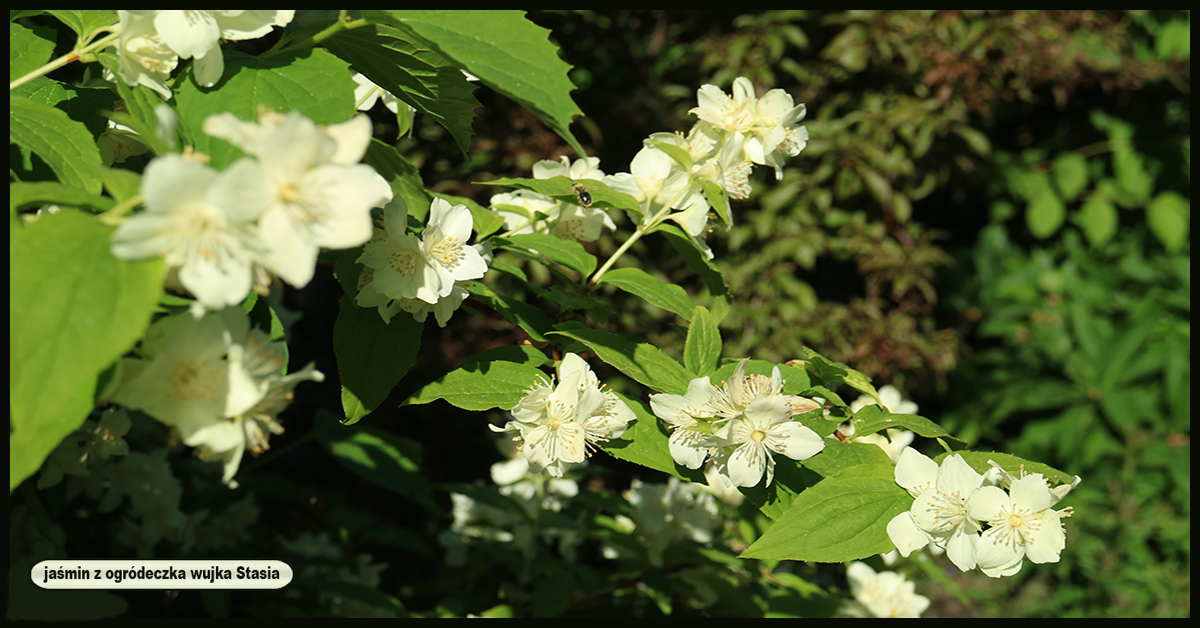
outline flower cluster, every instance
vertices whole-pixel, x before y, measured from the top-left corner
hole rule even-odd
[[[985,474],[979,474],[958,454],[947,456],[941,466],[913,449],[907,447],[896,464],[895,481],[915,498],[911,508],[892,519],[887,526],[889,536],[903,557],[932,542],[945,550],[952,563],[964,572],[978,567],[989,577],[1011,576],[1018,572],[1026,556],[1034,563],[1057,562],[1065,544],[1065,529],[1060,520],[1071,515],[1072,509],[1055,510],[1051,509],[1081,481],[1077,475],[1073,483],[1051,489],[1041,473],[1013,477],[996,465]]]
[[[887,454],[894,464],[906,447],[912,443],[916,435],[911,431],[895,428],[887,428],[885,436],[878,433],[860,436],[855,436],[856,431],[853,420],[839,424],[838,429],[849,441],[876,444]],[[882,387],[877,391],[885,409],[894,414],[916,414],[919,408],[914,402],[903,399],[899,390],[890,384]],[[851,411],[857,412],[867,406],[875,404],[875,400],[865,394],[850,404]]]
[[[854,561],[847,566],[847,578],[854,602],[843,607],[842,612],[855,617],[900,618],[916,618],[930,606],[930,599],[915,593],[915,585],[899,573],[888,571],[876,573],[871,567],[862,562]]]
[[[127,407],[140,410],[162,422],[178,429],[184,443],[198,448],[202,458],[221,460],[224,465],[223,482],[235,486],[232,480],[246,449],[256,454],[268,449],[269,434],[279,434],[284,430],[275,417],[290,403],[293,388],[302,380],[322,381],[325,377],[310,364],[299,372],[283,375],[287,352],[282,342],[272,342],[260,331],[250,329],[247,316],[238,308],[229,308],[197,318],[187,314],[168,316],[152,324],[141,347],[141,357],[122,360],[123,380],[113,400]]]
[[[465,205],[451,205],[443,199],[435,198],[430,205],[430,218],[420,239],[407,231],[408,210],[403,198],[397,197],[384,208],[383,221],[356,261],[365,265],[359,276],[356,303],[361,307],[376,307],[385,323],[400,311],[410,312],[418,322],[424,322],[432,309],[440,326],[444,327],[452,314],[462,303],[468,294],[461,282],[479,278],[487,272],[491,248],[485,244],[467,245],[473,230],[472,216]]]
[[[290,10],[118,10],[121,32],[117,48],[120,61],[119,76],[129,86],[143,85],[159,93],[166,100],[173,96],[166,83],[180,59],[195,58],[195,80],[204,87],[211,87],[223,76],[224,63],[219,41],[235,41],[259,38],[267,34],[275,26],[285,26],[292,21],[295,12]],[[106,78],[111,81],[116,77],[105,68]]]
[[[466,550],[472,539],[494,540],[503,543],[513,543],[525,557],[532,558],[537,554],[537,541],[556,542],[559,549],[567,559],[573,559],[576,546],[584,540],[578,530],[554,525],[551,518],[542,517],[542,512],[561,513],[579,492],[578,485],[574,480],[563,478],[547,478],[545,474],[532,472],[527,459],[519,457],[493,464],[490,470],[491,477],[497,486],[496,491],[503,497],[501,501],[479,500],[460,493],[451,493],[452,509],[454,520],[450,528],[439,535],[438,542],[447,549],[446,560],[451,566],[460,566],[467,563]],[[512,505],[504,509],[500,504]]]
[[[748,198],[751,192],[749,176],[754,164],[774,167],[777,179],[782,178],[782,164],[786,158],[797,155],[806,145],[809,134],[798,123],[805,115],[805,105],[795,106],[790,95],[778,88],[757,99],[750,79],[742,77],[734,81],[732,98],[714,85],[704,85],[698,92],[698,106],[689,111],[700,119],[688,133],[653,133],[644,143],[644,148],[633,158],[629,173],[620,173],[604,178],[605,183],[616,190],[632,195],[642,206],[642,227],[649,229],[665,218],[677,222],[711,259],[712,253],[702,239],[707,227],[708,213],[715,193],[738,199]]]
[[[588,242],[595,241],[600,235],[603,228],[614,230],[615,224],[603,209],[558,200],[527,190],[493,195],[489,203],[492,210],[503,216],[505,227],[510,235],[533,233],[548,233],[564,239]],[[535,179],[548,179],[558,176],[564,176],[573,180],[602,180],[606,174],[599,169],[599,158],[589,157],[572,162],[564,155],[559,162],[544,160],[535,163],[532,170]]]
[[[700,485],[683,482],[672,476],[666,484],[644,483],[637,479],[632,480],[630,489],[624,492],[623,496],[632,506],[631,519],[621,515],[615,517],[616,523],[626,531],[635,535],[646,553],[646,557],[653,566],[663,567],[663,554],[667,547],[679,540],[686,538],[699,543],[707,543],[712,540],[712,530],[719,525],[717,506],[712,495],[702,490]],[[614,545],[607,545],[602,549],[607,558],[617,558],[622,555],[621,548]]]
[[[782,394],[783,381],[779,368],[775,367],[770,378],[760,375],[745,375],[747,359],[739,363],[731,377],[719,388],[713,386],[708,376],[691,380],[685,395],[657,394],[649,396],[654,414],[667,423],[672,432],[669,441],[670,454],[678,464],[696,470],[710,457],[716,462],[717,472],[728,485],[745,487],[756,486],[765,474],[768,487],[773,480],[775,464],[772,451],[796,460],[806,460],[824,449],[824,442],[814,431],[791,419],[795,415],[819,408],[819,404],[809,399]]]
[[[557,367],[558,383],[544,381],[534,386],[510,412],[513,418],[502,428],[489,426],[495,432],[517,432],[522,443],[521,452],[535,470],[544,469],[554,477],[561,478],[566,468],[572,464],[583,462],[599,442],[622,436],[629,422],[636,418],[634,412],[614,393],[603,388],[586,362],[576,354],[567,353]]]
[[[190,156],[170,154],[151,160],[141,180],[145,211],[124,221],[112,235],[112,253],[121,260],[164,256],[173,281],[196,296],[202,309],[215,310],[242,302],[253,286],[265,291],[271,273],[300,288],[311,281],[319,248],[350,248],[371,238],[370,210],[393,198],[389,185],[369,166],[359,163],[371,138],[371,121],[363,114],[341,124],[319,127],[298,112],[283,115],[263,110],[258,123],[245,122],[228,113],[211,116],[204,122],[204,132],[230,142],[248,154],[220,173]]]

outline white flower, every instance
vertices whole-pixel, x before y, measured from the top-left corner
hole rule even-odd
[[[357,111],[370,111],[377,101],[381,100],[387,109],[394,113],[398,113],[400,101],[390,92],[384,90],[360,73],[355,73],[352,78],[357,85],[354,91],[354,98]],[[412,107],[407,107],[412,111]]]
[[[576,160],[572,163],[567,156],[562,155],[559,162],[548,160],[541,160],[535,163],[532,168],[534,179],[549,179],[559,175],[575,180],[584,179],[599,180],[607,175],[599,168],[600,159],[596,157],[587,157]]]
[[[878,389],[879,398],[886,410],[893,414],[916,414],[918,410],[917,404],[908,400],[904,400],[899,390],[895,387],[889,384]],[[866,406],[875,404],[875,400],[867,395],[861,395],[849,406],[853,412],[857,412]]]
[[[855,560],[847,566],[847,579],[858,606],[849,606],[843,611],[855,616],[892,617],[903,617],[916,618],[927,609],[930,603],[929,599],[915,593],[915,585],[896,572],[885,572],[877,573],[866,564]]]
[[[435,218],[425,232],[428,237],[443,237],[442,249],[428,246],[415,236],[406,232],[407,204],[398,196],[384,208],[383,228],[378,228],[357,261],[365,266],[359,275],[356,302],[360,307],[378,307],[381,316],[386,323],[399,311],[410,312],[419,323],[425,321],[429,312],[433,311],[440,326],[444,326],[452,314],[469,294],[460,281],[477,278],[485,272],[491,256],[490,247],[487,243],[455,248],[450,235],[432,229]],[[463,269],[474,260],[442,270],[451,277],[450,289],[443,296],[438,290],[444,280],[437,270],[442,260],[430,257],[430,249],[446,257],[453,255],[477,258],[484,272],[467,277],[476,271]],[[452,224],[457,218],[444,216],[449,203],[436,198],[431,207],[441,216],[442,224],[450,224],[453,229],[461,229],[461,225]],[[464,238],[469,237],[471,228],[468,223],[465,233],[458,233]],[[453,210],[470,213],[464,206],[459,205]]]
[[[490,208],[504,218],[505,227],[511,235],[537,233],[550,233],[551,217],[559,211],[559,203],[553,199],[535,192],[524,190],[516,190],[512,192],[494,194],[489,201]]]
[[[611,392],[602,390],[596,377],[584,361],[575,354],[568,353],[558,367],[559,383],[545,382],[536,385],[511,411],[513,418],[503,429],[490,426],[494,432],[516,431],[523,442],[521,452],[534,468],[545,470],[558,479],[570,464],[583,462],[597,444],[620,436],[635,417],[633,411]]]
[[[365,152],[371,137],[370,118],[361,114],[344,123],[319,128],[312,121],[295,111],[285,116],[263,110],[258,124],[245,122],[228,113],[211,116],[204,121],[204,132],[228,141],[259,160],[262,177],[273,198],[259,220],[259,232],[267,249],[262,262],[264,266],[294,286],[301,287],[311,281],[319,248],[341,249],[355,247],[367,241],[372,235],[370,212],[373,207],[381,206],[392,198],[390,187],[371,166],[357,163]]]
[[[273,26],[286,26],[294,17],[294,10],[160,10],[153,12],[153,23],[163,42],[181,58],[195,58],[195,78],[200,85],[211,88],[223,75],[223,58],[219,44],[220,39],[231,41],[259,38],[271,31]]]
[[[930,459],[911,448],[906,448],[897,461],[895,475],[897,483],[915,497],[910,509],[892,519],[887,526],[888,535],[904,557],[932,541],[947,551],[950,560],[962,571],[969,571],[976,566],[980,526],[977,520],[967,514],[967,499],[973,491],[984,483],[984,477],[975,471],[957,454],[948,456],[939,467]]]
[[[968,509],[971,516],[984,521],[990,525],[979,542],[978,560],[981,570],[990,577],[1010,576],[1018,573],[1025,555],[1034,563],[1058,562],[1061,552],[1065,547],[1065,532],[1060,519],[1068,513],[1050,509],[1055,500],[1043,476],[1037,472],[1014,480],[1008,492],[997,486],[985,486],[973,491],[968,501]]]
[[[753,84],[746,77],[740,77],[733,82],[732,98],[714,85],[704,85],[698,91],[698,107],[689,110],[703,121],[729,134],[741,134],[745,136],[743,149],[749,160],[757,164],[773,166],[777,179],[782,178],[782,161],[785,156],[795,156],[805,147],[808,137],[807,130],[796,125],[805,115],[805,105],[795,106],[790,95],[779,89],[772,90],[759,99],[754,96]]]
[[[719,524],[717,508],[712,496],[700,490],[698,485],[683,482],[671,476],[666,484],[646,484],[637,479],[632,480],[630,489],[622,494],[633,505],[632,522],[635,526],[635,534],[647,548],[647,556],[651,565],[663,566],[663,554],[667,547],[679,539],[687,538],[699,543],[708,543],[712,538],[712,530]]]
[[[718,391],[711,384],[708,376],[691,380],[686,395],[660,394],[651,394],[649,399],[653,413],[667,424],[671,431],[669,442],[669,450],[674,460],[679,464],[691,469],[699,468],[719,442],[711,433],[696,429],[701,423],[695,419],[713,417],[714,413],[709,404]]]
[[[251,224],[269,203],[269,193],[261,184],[262,174],[253,160],[243,158],[221,173],[172,153],[155,159],[146,168],[141,187],[146,211],[126,219],[112,234],[113,256],[127,260],[158,256],[164,257],[168,268],[178,268],[178,280],[209,310],[242,303],[254,283],[264,283],[265,279],[255,266],[263,246]]]
[[[791,420],[792,414],[791,406],[782,394],[759,395],[746,406],[740,417],[732,420],[726,427],[729,442],[734,449],[723,448],[717,459],[718,469],[735,486],[756,486],[765,472],[767,486],[773,481],[775,462],[771,452],[782,454],[794,460],[806,460],[824,449],[824,441],[809,428]]]
[[[473,219],[466,205],[451,205],[443,199],[435,198],[431,203],[430,218],[422,237],[422,244],[424,256],[428,262],[425,289],[430,290],[439,298],[447,296],[451,293],[455,282],[481,278],[487,272],[487,264],[478,250],[466,244],[473,230]],[[417,296],[431,304],[437,301],[432,295],[419,290]]]
[[[156,11],[136,10],[119,10],[118,14],[122,30],[117,46],[120,63],[119,72],[120,78],[129,86],[143,85],[157,92],[165,99],[169,100],[172,96],[171,90],[165,84],[178,63],[178,54],[165,44],[155,29],[154,20]],[[112,81],[116,78],[106,67],[104,73],[106,79]]]

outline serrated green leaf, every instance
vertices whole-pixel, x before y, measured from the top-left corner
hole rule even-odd
[[[81,40],[94,34],[97,30],[119,24],[118,15],[115,10],[50,10],[46,12],[57,18],[67,26],[73,30]]]
[[[48,453],[68,434],[80,426],[92,408],[97,376],[132,346],[144,332],[162,292],[162,261],[124,262],[111,256],[109,239],[113,230],[82,213],[65,213],[45,216],[28,226],[14,230],[10,236],[10,490],[37,470]]]
[[[545,342],[549,340],[545,335],[553,328],[553,321],[537,307],[516,299],[498,295],[485,285],[476,281],[463,282],[464,287],[477,299],[481,300],[502,315],[509,323],[519,326],[527,333],[534,342]]]
[[[357,476],[395,493],[413,500],[435,513],[443,512],[434,500],[432,488],[420,470],[416,460],[420,455],[420,444],[397,435],[362,427],[352,428],[341,426],[331,421],[319,423],[314,431],[317,439],[337,461]]]
[[[911,507],[912,497],[894,481],[894,467],[889,464],[866,464],[849,467],[805,490],[792,502],[792,506],[753,544],[741,556],[745,558],[780,560],[789,559],[816,562],[844,562],[887,552],[895,547],[886,533],[886,524],[894,517]]]
[[[45,27],[29,28],[15,22],[10,22],[10,82],[27,74],[45,65],[50,59],[55,47],[55,30]]]
[[[471,361],[448,373],[440,379],[420,388],[401,404],[402,406],[426,404],[440,399],[460,408],[473,411],[481,411],[495,408],[512,409],[528,393],[530,387],[540,382],[548,381],[548,377],[536,367],[498,359],[488,361]]]
[[[715,372],[719,365],[722,343],[718,326],[707,309],[702,306],[696,306],[693,312],[684,349],[684,365],[691,373],[697,377],[709,376]]]
[[[1190,202],[1184,197],[1173,191],[1167,191],[1159,194],[1153,199],[1147,209],[1147,220],[1151,230],[1162,243],[1167,250],[1173,253],[1180,251],[1187,239],[1190,226]]]
[[[684,259],[690,269],[699,275],[706,285],[713,300],[709,308],[715,321],[719,324],[729,311],[732,297],[720,269],[703,252],[699,250],[686,233],[675,225],[663,223],[656,227],[655,231],[664,235],[672,246]]]
[[[597,285],[612,285],[645,300],[651,304],[679,315],[686,320],[691,320],[695,306],[685,290],[678,285],[665,283],[640,269],[631,267],[611,270],[602,275]]]
[[[388,183],[394,193],[404,199],[408,207],[409,217],[424,221],[430,210],[432,197],[424,186],[418,170],[409,162],[392,146],[373,137],[364,156],[363,161],[374,168]]]
[[[404,312],[392,317],[389,323],[384,323],[376,308],[364,308],[356,306],[353,295],[346,295],[341,300],[340,311],[334,326],[334,348],[343,391],[343,408],[346,414],[346,425],[352,425],[377,408],[408,371],[415,359],[420,343],[423,325]]]
[[[503,239],[497,238],[492,240],[495,246],[502,249],[514,249],[526,251],[536,256],[543,256],[581,274],[581,280],[589,275],[597,268],[597,259],[587,252],[578,242],[567,240],[548,234],[518,234]]]
[[[294,55],[282,55],[263,59],[231,51],[225,52],[225,70],[222,78],[212,89],[198,86],[192,76],[190,66],[177,82],[175,97],[181,124],[191,130],[195,149],[212,157],[210,165],[221,170],[244,154],[232,144],[200,132],[207,116],[228,112],[245,121],[257,121],[260,107],[279,112],[298,111],[318,125],[326,125],[344,122],[356,114],[353,99],[354,83],[345,61],[322,49],[311,49]]]
[[[927,438],[939,438],[953,441],[961,445],[966,444],[953,437],[940,426],[926,418],[916,415],[883,413],[879,416],[868,420],[855,420],[855,437],[878,433],[888,429],[901,429],[913,432]]]
[[[421,42],[414,40],[407,30],[384,24],[375,24],[339,33],[325,42],[324,46],[374,83],[412,106],[419,112],[429,115],[448,130],[465,156],[469,147],[475,108],[482,106],[473,95],[474,87],[456,66]]]
[[[882,406],[879,396],[868,377],[842,363],[831,361],[808,347],[804,347],[805,357],[788,363],[793,366],[802,367],[816,378],[818,385],[829,385],[833,383],[843,383],[871,397],[878,404]],[[831,397],[822,394],[827,400]]]
[[[586,345],[594,351],[600,359],[616,368],[629,377],[656,391],[680,395],[685,392],[691,379],[686,369],[656,347],[621,333],[579,328],[569,330],[553,331],[547,335],[559,335],[574,339]]]
[[[568,128],[574,116],[582,114],[570,96],[575,87],[567,75],[570,66],[559,57],[558,48],[549,42],[550,31],[532,23],[519,11],[445,11],[363,11],[364,18],[406,29],[444,57],[478,77],[483,83],[528,109],[563,138],[582,156],[586,154]]]
[[[81,189],[92,194],[100,194],[102,187],[99,171],[102,166],[100,154],[93,137],[82,123],[72,120],[62,111],[55,108],[37,104],[24,97],[10,95],[10,141],[42,158],[63,184]]]

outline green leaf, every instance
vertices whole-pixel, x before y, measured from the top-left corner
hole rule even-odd
[[[365,427],[352,428],[337,424],[333,417],[327,415],[329,420],[319,421],[314,431],[317,439],[337,461],[357,476],[399,495],[411,499],[434,513],[444,512],[434,500],[432,488],[420,470],[418,464],[421,452],[419,444],[397,435]]]
[[[897,414],[882,413],[868,420],[855,420],[855,437],[878,433],[888,429],[901,429],[913,432],[927,438],[940,438],[954,441],[962,446],[966,444],[952,436],[937,424],[924,417],[908,414]],[[857,419],[860,414],[855,414]]]
[[[1147,219],[1151,230],[1162,243],[1167,250],[1173,253],[1179,252],[1187,241],[1190,224],[1190,201],[1174,191],[1165,191],[1155,197],[1147,208]]]
[[[686,291],[680,286],[664,282],[640,269],[630,267],[611,270],[602,275],[597,285],[612,285],[645,300],[651,304],[674,313],[690,321],[695,307]]]
[[[581,279],[590,275],[597,268],[597,259],[587,252],[578,242],[567,240],[548,234],[521,234],[503,238],[494,238],[492,241],[497,248],[527,251],[536,256],[543,256],[581,274]]]
[[[40,157],[51,169],[64,185],[75,187],[92,194],[99,194],[103,188],[98,172],[102,166],[100,154],[93,137],[82,123],[72,120],[62,110],[31,102],[28,98],[10,95],[10,141]]]
[[[545,336],[553,328],[553,321],[540,309],[523,301],[513,298],[498,295],[485,285],[477,281],[467,281],[462,284],[475,298],[487,304],[499,313],[510,323],[521,327],[530,337],[535,342],[546,342],[550,340]]]
[[[1092,195],[1083,205],[1075,220],[1081,228],[1092,247],[1100,247],[1112,239],[1116,232],[1118,224],[1118,213],[1116,208],[1109,199],[1098,195]]]
[[[1069,202],[1077,197],[1080,192],[1085,188],[1088,182],[1087,163],[1083,157],[1075,153],[1064,153],[1054,160],[1054,177],[1062,198]]]
[[[760,538],[740,555],[744,558],[783,560],[787,559],[816,562],[844,562],[887,552],[895,547],[886,533],[886,524],[894,517],[911,507],[912,497],[894,481],[894,467],[889,464],[867,464],[850,467],[800,493],[791,506]]]
[[[849,468],[864,465],[892,464],[884,450],[873,444],[851,442],[847,444],[835,438],[825,438],[825,448],[818,454],[802,462],[803,466],[823,477],[831,477]],[[830,435],[837,425],[821,417],[819,425],[809,421],[801,421],[820,435],[825,436],[823,432],[828,431]]]
[[[495,358],[489,361],[469,360],[463,366],[448,373],[443,377],[420,388],[401,404],[402,406],[426,404],[441,399],[459,408],[474,411],[488,410],[493,408],[510,409],[516,406],[534,384],[548,380],[545,374],[535,367]]]
[[[35,182],[31,183],[16,183],[10,184],[10,212],[52,204],[77,207],[90,207],[104,212],[113,207],[113,199],[104,196],[89,193],[77,188],[53,182]]]
[[[1026,221],[1031,233],[1037,238],[1044,239],[1049,237],[1059,230],[1065,218],[1065,208],[1061,200],[1054,191],[1047,189],[1029,202],[1026,209]]]
[[[436,120],[449,131],[465,157],[469,147],[475,108],[482,106],[473,95],[474,87],[456,66],[415,38],[406,30],[384,24],[372,25],[342,32],[324,42],[324,46],[378,86]]]
[[[702,306],[696,306],[694,310],[689,328],[684,351],[684,366],[697,377],[707,376],[715,372],[719,365],[722,343],[718,326],[708,310]]]
[[[727,227],[732,226],[732,219],[728,199],[720,186],[714,182],[706,180],[702,182],[702,187],[706,198],[711,206],[718,216]]]
[[[57,18],[67,26],[73,30],[80,39],[84,39],[92,35],[100,29],[119,24],[118,13],[113,10],[51,10],[47,12]]]
[[[569,129],[573,116],[582,114],[569,94],[575,87],[567,75],[571,66],[560,59],[558,48],[549,41],[550,31],[529,22],[520,11],[444,11],[363,11],[364,18],[406,29],[438,53],[476,76],[489,87],[527,108],[563,138],[582,156],[586,154]]]
[[[212,157],[210,164],[219,171],[244,155],[232,144],[200,132],[204,121],[210,115],[228,112],[245,121],[257,121],[260,107],[284,113],[298,111],[318,125],[326,125],[344,122],[356,114],[353,99],[354,84],[346,62],[321,49],[310,49],[294,55],[282,55],[263,59],[231,51],[225,51],[225,68],[223,77],[212,89],[198,86],[192,76],[191,65],[177,82],[175,98],[181,123],[192,131],[195,149]]]
[[[703,280],[713,300],[710,307],[714,320],[719,323],[729,311],[732,297],[720,269],[701,251],[697,248],[688,235],[681,229],[674,225],[663,223],[656,227],[655,231],[664,234],[673,248],[683,257],[689,268]]]
[[[55,47],[55,31],[47,27],[29,28],[15,22],[10,22],[10,82],[38,69],[50,61]]]
[[[837,382],[843,383],[869,396],[882,406],[878,393],[873,386],[868,377],[842,363],[832,361],[820,355],[808,347],[804,347],[806,358],[793,360],[788,365],[801,367],[817,378],[819,384],[828,385]]]
[[[432,197],[425,188],[418,170],[399,153],[396,148],[373,137],[362,161],[374,168],[389,184],[394,194],[400,196],[407,204],[409,217],[423,222],[429,214]]]
[[[601,448],[614,457],[666,473],[686,481],[705,483],[703,469],[691,470],[676,464],[669,452],[668,435],[658,419],[642,401],[630,398],[618,393],[614,393],[632,409],[637,419],[629,425],[622,437],[600,444]]]
[[[377,408],[412,366],[419,348],[423,326],[406,313],[400,312],[385,324],[375,308],[364,308],[356,306],[353,295],[342,297],[340,311],[334,326],[334,347],[342,388],[343,406],[347,425],[352,425]]]
[[[125,352],[143,335],[162,290],[162,261],[124,262],[111,256],[109,240],[113,229],[83,214],[73,212],[44,216],[26,227],[14,229],[10,235],[10,490],[36,471],[50,451],[69,433],[80,426],[92,408],[97,376]]]
[[[579,341],[594,351],[600,359],[616,368],[629,377],[656,391],[683,395],[691,379],[686,369],[656,347],[621,333],[581,328],[551,332],[547,335],[560,335]]]

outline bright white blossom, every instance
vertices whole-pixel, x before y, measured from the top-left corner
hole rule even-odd
[[[709,456],[716,462],[717,472],[728,486],[755,486],[766,476],[768,486],[773,479],[775,462],[772,453],[779,453],[795,460],[806,460],[824,449],[824,442],[815,432],[792,419],[793,415],[816,409],[818,405],[810,399],[782,394],[783,381],[779,368],[775,367],[770,377],[755,374],[744,375],[748,360],[742,360],[721,388],[712,386],[708,377],[691,380],[686,395],[660,394],[650,395],[651,407],[656,416],[666,422],[672,431],[669,446],[673,459],[682,466],[698,469]]]
[[[154,19],[156,11],[141,11],[119,10],[118,15],[122,30],[116,47],[120,63],[119,78],[130,86],[142,85],[155,91],[165,99],[171,99],[172,93],[166,82],[177,65],[180,56],[166,45],[155,28]],[[106,67],[103,74],[107,80],[115,82],[117,77]]]
[[[603,209],[596,207],[586,207],[557,200],[535,192],[524,190],[518,190],[494,195],[489,202],[490,207],[504,217],[506,228],[510,234],[547,233],[564,239],[587,242],[598,240],[603,229],[615,230],[615,224]],[[534,164],[532,170],[535,179],[549,179],[560,175],[575,180],[599,180],[605,178],[605,173],[599,169],[599,158],[589,157],[571,162],[568,157],[562,156],[560,161],[542,160]]]
[[[264,247],[253,224],[271,202],[267,190],[261,185],[262,173],[254,160],[241,159],[221,173],[179,155],[169,154],[152,160],[145,170],[141,188],[146,210],[125,220],[112,235],[112,252],[115,257],[126,260],[163,256],[169,269],[177,269],[181,285],[195,295],[202,306],[211,310],[242,303],[254,283],[265,283],[265,273],[257,266]]]
[[[1041,473],[1034,473],[1014,480],[1008,491],[996,486],[983,486],[970,495],[968,509],[971,516],[985,522],[989,525],[979,542],[978,560],[981,570],[990,577],[1010,576],[1018,572],[1026,555],[1034,563],[1058,562],[1066,540],[1065,531],[1060,519],[1071,511],[1057,511],[1050,508],[1056,501]]]
[[[525,397],[511,410],[513,418],[504,428],[490,427],[497,432],[518,432],[522,444],[521,451],[533,469],[544,469],[558,479],[569,465],[583,462],[597,444],[623,435],[628,423],[636,418],[632,410],[612,392],[604,390],[587,364],[577,354],[567,353],[558,367],[558,385],[544,381],[532,387]]]
[[[239,308],[228,308],[196,318],[187,314],[166,317],[151,325],[141,348],[141,358],[123,360],[124,379],[113,400],[130,408],[139,409],[167,425],[177,428],[185,444],[200,448],[203,458],[221,457],[225,463],[224,481],[230,484],[245,449],[256,453],[265,450],[268,438],[263,429],[275,434],[283,432],[274,417],[290,403],[292,389],[302,380],[322,381],[323,375],[310,365],[295,374],[281,375],[285,353],[282,343],[271,342],[262,332],[250,329],[248,318]]]
[[[359,276],[356,303],[361,307],[377,307],[385,323],[400,311],[409,312],[419,322],[424,322],[431,310],[443,327],[469,294],[461,282],[483,276],[491,259],[491,247],[485,243],[465,247],[457,243],[470,237],[472,227],[469,212],[463,204],[452,208],[443,199],[435,199],[431,206],[431,221],[425,232],[425,241],[407,231],[407,204],[398,196],[384,208],[382,228],[377,228],[357,261],[365,265]],[[443,295],[439,291],[448,276],[450,281],[449,290]],[[462,257],[461,263],[454,263],[453,256]],[[432,229],[435,224],[441,229]]]
[[[843,608],[843,612],[857,617],[899,617],[916,618],[930,606],[930,599],[915,593],[915,585],[899,573],[889,571],[877,573],[864,562],[854,561],[847,566],[847,579],[856,602]]]
[[[370,118],[361,114],[344,123],[319,127],[298,112],[282,115],[263,109],[258,123],[244,122],[228,112],[205,119],[204,132],[228,141],[259,160],[263,185],[267,188],[271,201],[259,220],[259,233],[266,247],[262,264],[292,285],[302,288],[312,279],[319,248],[340,249],[355,247],[369,240],[372,234],[370,209],[382,206],[392,198],[390,187],[371,166],[359,164],[371,139]]]
[[[646,549],[648,561],[655,566],[663,566],[663,554],[667,547],[682,539],[689,539],[698,543],[708,543],[712,538],[712,530],[719,525],[718,512],[713,496],[701,490],[699,485],[683,482],[671,476],[666,484],[644,483],[637,479],[632,480],[630,489],[622,494],[633,507],[630,520],[632,531]]]
[[[957,454],[948,456],[939,468],[933,461],[911,448],[906,448],[898,460],[895,473],[896,481],[916,498],[909,510],[896,516],[887,526],[888,535],[904,557],[931,541],[947,551],[948,558],[962,571],[969,571],[976,566],[976,554],[981,527],[976,519],[967,515],[967,497],[984,483],[985,477],[975,471]]]
[[[291,22],[295,12],[290,10],[160,10],[139,12],[152,14],[154,26],[163,42],[182,59],[195,58],[195,78],[201,86],[210,87],[220,80],[224,66],[222,53],[219,44],[220,40],[235,41],[259,38],[270,32],[274,26],[285,26]]]
[[[698,91],[698,106],[690,111],[703,121],[729,134],[744,136],[743,150],[751,162],[775,168],[777,179],[782,179],[782,164],[784,157],[796,156],[805,147],[808,137],[807,130],[797,124],[805,115],[805,105],[795,106],[790,95],[779,89],[773,89],[760,99],[755,97],[753,85],[746,77],[740,77],[734,81],[732,96],[726,94],[715,85],[704,85]]]

